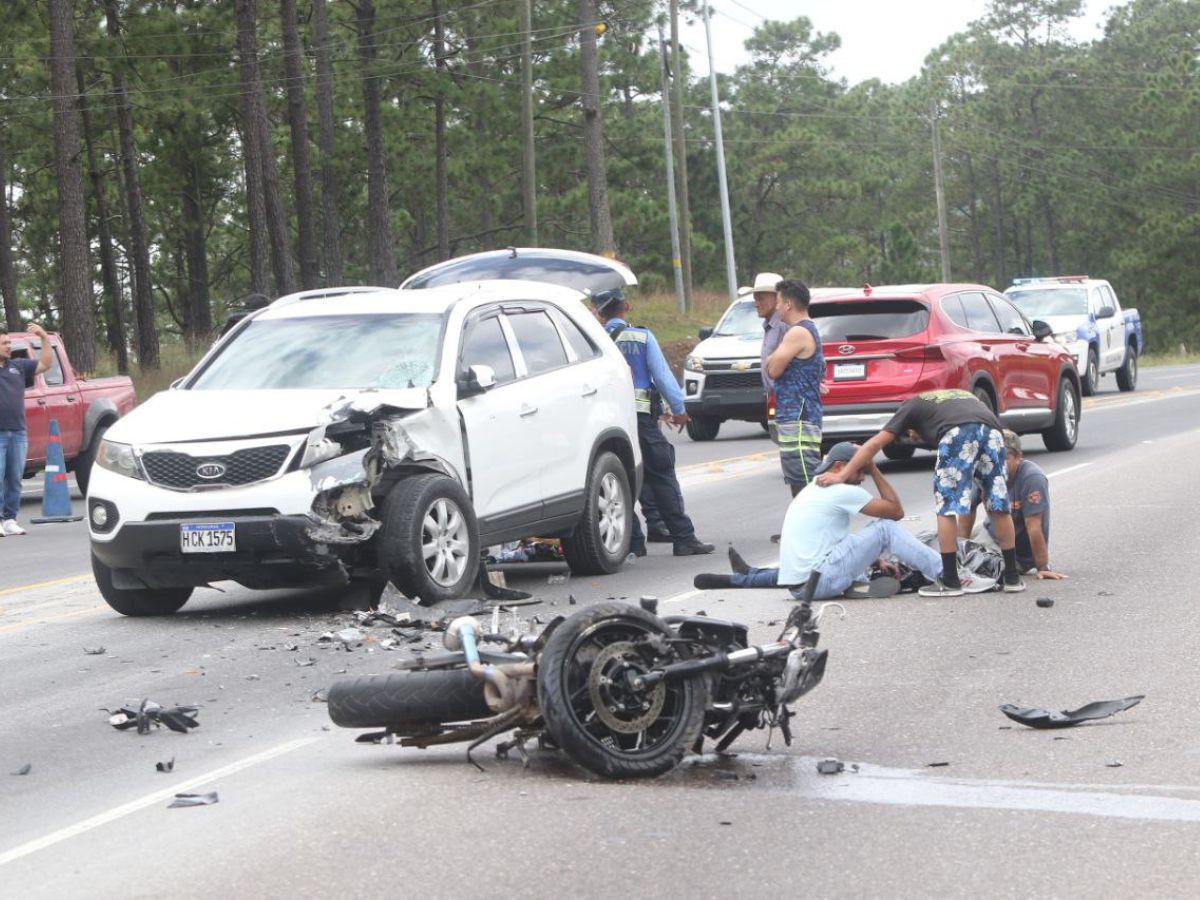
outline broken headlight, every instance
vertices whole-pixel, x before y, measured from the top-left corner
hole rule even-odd
[[[340,456],[347,452],[341,444],[327,438],[323,438],[316,441],[310,441],[306,446],[300,464],[300,468],[307,468]]]
[[[143,470],[134,450],[131,446],[107,440],[102,440],[96,454],[95,465],[120,475],[141,480],[146,480]]]

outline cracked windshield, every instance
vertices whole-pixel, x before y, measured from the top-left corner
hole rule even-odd
[[[407,314],[394,315],[322,316],[256,320],[202,372],[190,389],[215,390],[382,388],[391,389],[429,386],[434,379],[442,318],[439,314]]]

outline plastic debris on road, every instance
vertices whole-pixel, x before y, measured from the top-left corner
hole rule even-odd
[[[195,717],[200,707],[193,705],[164,707],[152,701],[143,700],[138,707],[125,706],[115,711],[104,709],[109,715],[109,724],[118,730],[127,730],[136,728],[138,734],[148,734],[152,729],[163,725],[173,731],[186,734],[192,728],[197,728],[199,724]]]
[[[156,771],[163,773],[169,773],[173,771],[175,763],[175,758],[173,757],[166,762],[161,761],[156,763]]]
[[[106,647],[102,646],[97,647],[83,647],[83,652],[87,655],[102,655],[106,653]]]
[[[818,774],[825,775],[835,775],[844,772],[845,766],[843,762],[835,758],[826,758],[819,761],[816,766]]]
[[[219,802],[218,794],[216,791],[201,794],[183,793],[176,794],[168,808],[180,808],[213,805]]]
[[[1055,602],[1052,598],[1044,597],[1039,597],[1036,601],[1036,605],[1041,608],[1052,608]]]
[[[1072,727],[1091,721],[1106,718],[1136,706],[1143,700],[1145,695],[1136,695],[1117,700],[1097,701],[1075,709],[1056,712],[1040,708],[1020,707],[1010,704],[999,706],[1000,711],[1009,718],[1014,721],[1032,728],[1045,729]]]
[[[27,763],[12,772],[9,775],[16,776],[24,776],[29,774],[32,769],[32,763]]]

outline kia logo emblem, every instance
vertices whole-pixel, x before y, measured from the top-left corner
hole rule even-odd
[[[200,478],[207,480],[213,480],[222,477],[226,472],[226,466],[222,464],[213,462],[209,462],[198,465],[196,469],[196,475]]]
[[[837,349],[838,353],[842,355],[849,355],[855,353],[855,346],[847,344],[842,344]]]

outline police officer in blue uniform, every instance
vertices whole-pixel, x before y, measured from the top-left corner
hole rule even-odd
[[[665,400],[671,412],[663,416],[669,423],[681,428],[688,420],[682,392],[653,334],[647,329],[630,325],[626,318],[630,308],[620,289],[597,294],[592,299],[595,310],[606,330],[622,352],[632,372],[637,413],[639,442],[643,460],[644,482],[643,492],[649,492],[673,540],[673,552],[675,556],[712,554],[714,546],[700,541],[696,536],[693,523],[685,512],[681,490],[675,472],[675,449],[662,433],[659,424],[659,397]],[[639,521],[635,515],[631,552],[644,556],[646,540]]]

